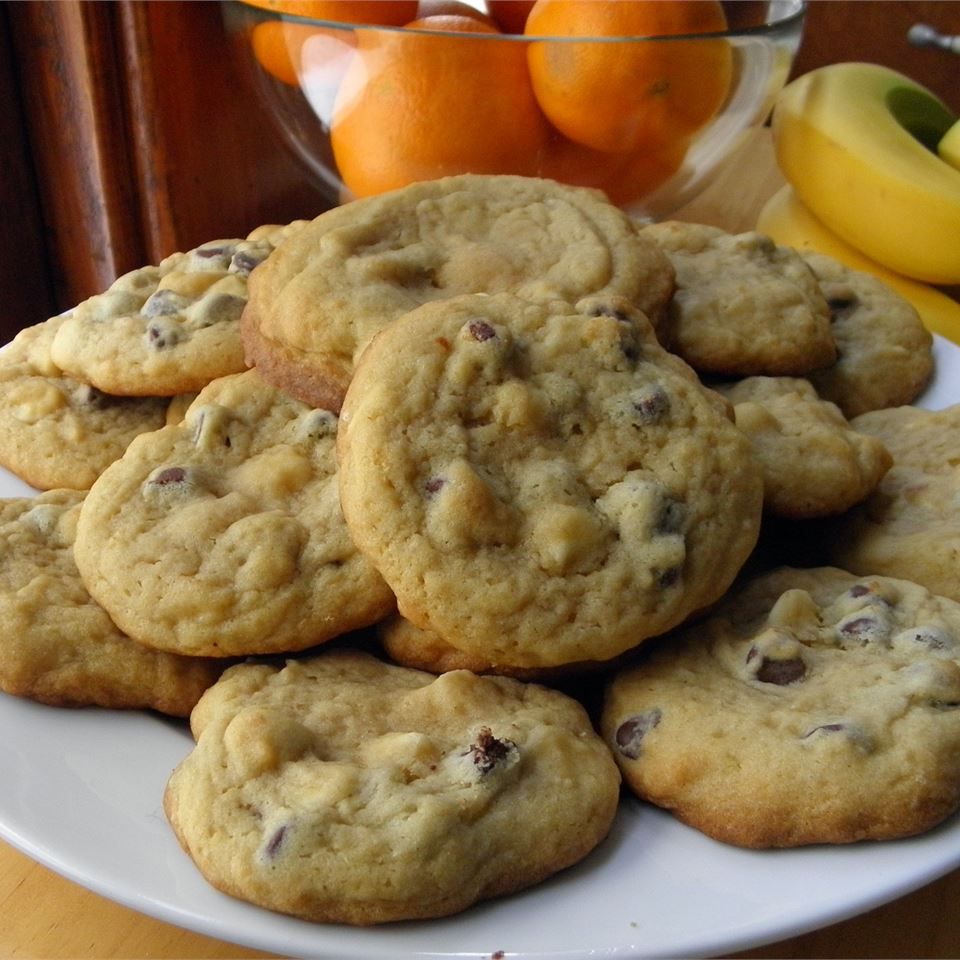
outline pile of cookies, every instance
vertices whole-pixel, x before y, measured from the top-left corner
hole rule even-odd
[[[24,331],[0,353],[0,463],[43,493],[4,501],[0,606],[13,626],[0,650],[0,689],[53,704],[144,708],[188,718],[197,745],[170,777],[163,806],[182,847],[213,886],[258,905],[318,921],[363,924],[445,915],[534,884],[589,855],[610,831],[624,787],[713,837],[752,848],[900,837],[928,829],[960,808],[960,588],[953,578],[958,408],[932,413],[909,407],[933,374],[932,339],[911,307],[878,282],[824,257],[778,246],[765,237],[676,222],[639,226],[597,192],[524,177],[465,176],[421,183],[240,239],[218,240],[127,275],[65,316]]]

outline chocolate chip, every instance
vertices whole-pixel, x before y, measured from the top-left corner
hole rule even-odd
[[[879,616],[872,613],[853,614],[849,619],[843,620],[837,624],[837,631],[841,640],[854,641],[862,645],[870,643],[884,643],[889,639],[890,627],[886,616],[882,610],[878,610]]]
[[[266,258],[266,253],[247,251],[249,250],[240,250],[235,253],[231,259],[230,270],[241,275],[246,276]]]
[[[226,244],[201,247],[192,251],[190,259],[190,269],[201,272],[227,271],[237,247],[233,244]]]
[[[487,774],[498,765],[503,763],[512,751],[516,751],[516,745],[508,739],[499,739],[494,737],[489,727],[483,727],[478,731],[477,742],[471,745],[467,752],[470,756],[481,774]]]
[[[85,384],[81,384],[76,391],[75,395],[75,399],[78,404],[94,409],[99,410],[105,409],[110,406],[114,399],[91,385]]]
[[[473,339],[479,342],[483,342],[496,337],[496,332],[492,326],[484,321],[478,320],[473,320],[468,325],[468,330]]]
[[[438,492],[445,485],[446,481],[443,477],[430,477],[424,484],[424,488],[427,493],[432,495]]]
[[[848,316],[856,309],[859,304],[858,299],[854,296],[838,297],[828,299],[828,306],[833,320],[842,319]]]
[[[288,830],[288,825],[285,824],[279,827],[272,835],[264,848],[265,856],[271,859],[275,858],[278,854]]]
[[[149,483],[159,486],[164,486],[181,483],[186,479],[186,470],[181,467],[169,467],[161,470],[150,479]]]
[[[167,316],[179,313],[189,304],[189,300],[181,295],[169,289],[161,289],[153,293],[144,303],[141,309],[141,314],[147,317]]]
[[[642,424],[652,424],[661,421],[670,410],[670,397],[666,390],[660,385],[655,385],[643,391],[639,391],[631,396],[632,407],[635,412],[635,422]]]
[[[296,430],[298,436],[302,439],[318,440],[324,437],[335,435],[337,431],[338,419],[334,413],[318,408],[308,412],[302,416]]]
[[[640,754],[642,741],[649,731],[656,727],[662,719],[662,712],[658,707],[644,713],[629,718],[621,723],[617,729],[614,738],[620,753],[630,759],[637,759]]]
[[[662,503],[655,524],[656,532],[660,534],[676,534],[681,532],[686,515],[686,508],[683,503],[666,497]]]
[[[197,303],[192,312],[192,319],[197,322],[200,327],[209,326],[215,323],[238,321],[246,302],[244,298],[228,294],[219,293],[202,299]]]
[[[148,325],[146,336],[148,345],[155,349],[160,350],[165,349],[174,345],[180,340],[180,333],[176,328],[168,324],[160,325],[162,324],[154,322]]]
[[[803,660],[798,657],[783,659],[763,657],[755,672],[755,678],[761,682],[781,686],[789,685],[804,679],[806,672],[806,666]],[[748,662],[753,658],[748,654]]]
[[[876,621],[873,617],[862,616],[846,622],[839,627],[840,632],[847,636],[859,636],[871,632],[877,625]]]
[[[676,584],[680,580],[681,571],[681,567],[673,567],[661,572],[657,578],[658,586],[662,589],[666,589]]]

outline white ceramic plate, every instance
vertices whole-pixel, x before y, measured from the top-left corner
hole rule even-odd
[[[144,913],[197,932],[275,954],[316,958],[385,958],[490,957],[499,950],[512,957],[562,960],[714,955],[751,948],[850,917],[917,888],[960,865],[960,817],[921,837],[901,841],[779,851],[745,851],[715,843],[653,808],[625,799],[611,835],[585,862],[533,890],[446,919],[366,929],[313,925],[255,908],[218,893],[204,881],[177,844],[162,814],[161,797],[167,776],[192,745],[185,725],[143,713],[56,709],[0,695],[0,835],[33,858],[87,888]],[[937,378],[920,403],[934,409],[960,400],[960,348],[937,339]],[[30,490],[7,473],[0,473],[0,496],[24,495]]]

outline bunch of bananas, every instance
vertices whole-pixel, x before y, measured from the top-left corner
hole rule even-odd
[[[815,70],[792,81],[780,94],[771,119],[776,159],[788,183],[763,208],[756,227],[783,244],[827,253],[852,268],[875,274],[913,303],[930,329],[960,343],[960,304],[928,284],[960,285],[960,120],[929,90],[894,70],[868,63],[839,63]]]

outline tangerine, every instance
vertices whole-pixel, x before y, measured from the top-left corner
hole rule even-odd
[[[617,153],[595,150],[570,140],[558,133],[554,133],[541,156],[539,171],[540,176],[579,186],[601,189],[613,203],[622,207],[641,205],[642,200],[672,177],[680,168],[687,152],[688,142],[681,140],[672,141],[659,149]]]
[[[400,26],[417,15],[418,0],[242,0],[248,5],[282,14],[298,16],[341,23]]]
[[[356,32],[328,28],[317,32],[303,42],[301,49],[301,63],[300,86],[314,113],[328,130],[332,120],[333,109],[337,92],[351,60],[355,53]]]
[[[534,4],[534,0],[487,0],[487,8],[494,21],[503,32],[510,34],[523,34],[528,15]]]
[[[290,86],[297,86],[299,82],[298,72],[303,44],[317,32],[318,28],[298,23],[294,23],[277,20],[266,20],[255,25],[252,31],[250,41],[252,50],[257,60],[264,69],[278,80]]]
[[[441,16],[412,21],[409,31],[358,30],[358,47],[337,95],[331,127],[331,143],[338,170],[347,189],[356,197],[375,194],[417,181],[465,172],[534,174],[538,156],[547,139],[550,128],[533,97],[524,43],[504,39],[495,28],[471,17]]]
[[[461,0],[419,0],[416,19],[422,19],[430,16],[447,15],[455,15],[471,17],[491,25],[496,26],[492,17],[481,10]]]
[[[540,106],[552,123],[570,139],[599,151],[633,152],[642,149],[660,150],[672,141],[687,140],[719,111],[730,89],[733,67],[732,49],[725,39],[695,36],[724,31],[727,23],[720,1],[710,0],[537,0],[527,19],[525,34],[530,37],[591,38],[582,42],[567,39],[532,42],[529,46],[529,63],[533,87]],[[595,38],[631,37],[620,42]],[[670,37],[678,39],[640,39]]]

